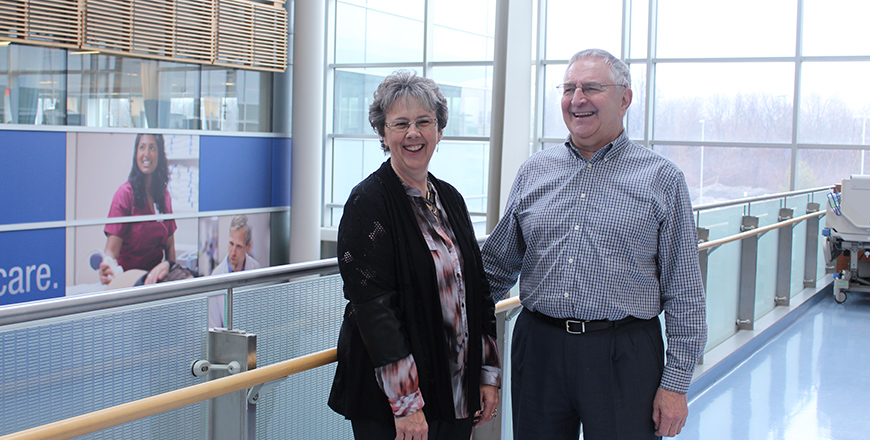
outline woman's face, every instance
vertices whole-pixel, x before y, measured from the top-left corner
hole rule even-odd
[[[416,124],[422,120],[435,120],[436,114],[428,110],[415,99],[402,99],[395,102],[386,113],[386,126],[384,130],[384,144],[389,148],[392,166],[399,176],[408,184],[425,178],[428,171],[428,165],[438,143],[441,137],[437,122],[430,123],[428,127],[421,129]],[[389,127],[399,122],[410,122],[406,132],[397,132]]]
[[[136,150],[136,161],[140,171],[147,175],[152,173],[156,170],[159,158],[158,145],[155,136],[151,135],[142,135],[139,140]]]

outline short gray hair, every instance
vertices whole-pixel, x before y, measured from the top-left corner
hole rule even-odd
[[[249,224],[246,215],[242,214],[238,214],[233,217],[231,223],[230,228],[230,232],[244,228],[246,240],[244,245],[248,245],[250,243],[252,236],[252,230]]]
[[[425,108],[434,113],[438,121],[438,131],[442,131],[448,122],[448,110],[447,101],[437,84],[432,79],[417,76],[416,72],[409,70],[398,70],[389,75],[383,80],[374,93],[374,100],[369,108],[369,121],[373,129],[381,137],[381,148],[386,152],[390,150],[383,142],[385,135],[386,125],[386,114],[396,101],[402,99],[413,99]]]
[[[607,66],[610,68],[610,80],[615,84],[623,85],[627,88],[631,89],[631,77],[630,70],[627,64],[607,51],[600,49],[588,49],[579,52],[572,56],[566,69],[566,71],[578,60],[586,58],[602,58]]]

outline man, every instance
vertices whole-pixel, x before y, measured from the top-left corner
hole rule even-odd
[[[563,119],[570,133],[565,144],[536,153],[522,165],[511,190],[504,215],[483,248],[483,260],[494,297],[501,300],[519,277],[522,311],[515,325],[512,347],[512,398],[515,439],[578,439],[581,426],[585,440],[644,439],[678,435],[689,414],[686,395],[695,365],[706,343],[705,300],[697,256],[697,240],[688,191],[683,174],[673,163],[629,140],[621,123],[632,99],[629,67],[606,51],[592,49],[572,56],[560,89]],[[658,315],[663,310],[668,344],[666,364]]]
[[[223,274],[246,270],[261,268],[261,264],[249,255],[251,247],[252,230],[245,215],[240,214],[234,216],[230,225],[228,254],[224,260],[212,271],[212,275]],[[209,298],[209,327],[224,327],[224,295],[216,295]]]

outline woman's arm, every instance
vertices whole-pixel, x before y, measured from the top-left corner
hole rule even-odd
[[[174,235],[172,235],[167,238],[167,244],[165,250],[165,260],[169,260],[174,261],[176,260],[176,252],[174,239]]]
[[[165,252],[165,259],[155,267],[151,269],[145,279],[144,284],[153,284],[165,279],[169,272],[170,265],[169,261],[175,261],[175,250],[174,235],[168,237]]]
[[[119,236],[108,234],[106,245],[103,253],[107,257],[117,260],[123,241]],[[105,260],[101,262],[99,270],[100,280],[102,284],[107,284],[111,281],[115,274],[110,265]]]

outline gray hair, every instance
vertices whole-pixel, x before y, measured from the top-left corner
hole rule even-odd
[[[230,228],[230,232],[244,228],[246,238],[245,245],[248,245],[250,243],[252,236],[252,230],[249,224],[246,215],[242,214],[238,214],[233,217],[231,223]]]
[[[577,61],[584,58],[602,58],[607,66],[610,68],[610,80],[615,84],[623,85],[627,88],[631,89],[631,77],[630,70],[627,64],[607,51],[600,49],[588,49],[579,52],[572,56],[566,69],[566,71]]]
[[[398,70],[387,76],[378,87],[374,94],[374,100],[369,108],[369,121],[373,129],[381,137],[381,147],[386,153],[390,149],[384,144],[383,140],[385,136],[386,125],[386,114],[394,103],[402,99],[413,99],[425,108],[434,113],[438,121],[438,132],[442,131],[448,122],[448,110],[447,101],[437,84],[432,79],[417,76],[416,72],[408,70]]]

